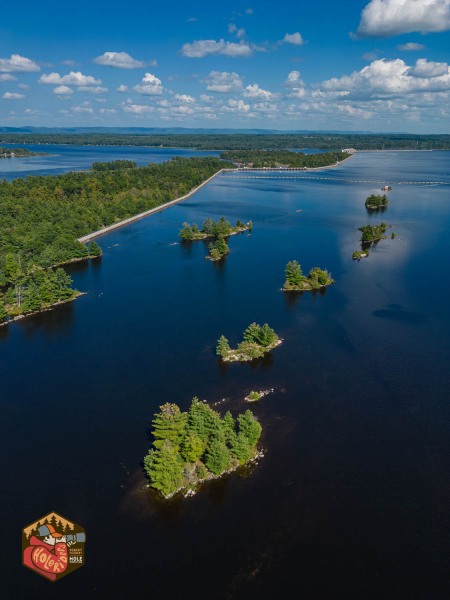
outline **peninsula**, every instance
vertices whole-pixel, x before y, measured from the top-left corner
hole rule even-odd
[[[237,167],[260,169],[261,168],[276,168],[281,169],[285,168],[308,169],[321,168],[334,166],[346,159],[350,158],[352,154],[344,151],[338,152],[327,152],[311,154],[305,154],[301,152],[294,152],[287,150],[241,150],[225,151],[221,153],[221,159],[232,162]]]
[[[37,153],[24,148],[17,147],[13,148],[5,147],[0,147],[0,158],[20,158],[38,156],[46,156],[46,153]]]
[[[71,278],[62,278],[60,270],[57,278],[66,291],[48,292],[46,280],[52,277],[56,267],[101,256],[101,249],[95,242],[85,245],[95,236],[160,209],[184,198],[221,170],[224,164],[218,159],[209,157],[187,159],[175,158],[162,164],[137,167],[117,160],[110,170],[97,162],[95,171],[83,172],[72,172],[56,176],[40,176],[1,182],[0,221],[2,244],[0,251],[0,323],[6,323],[20,316],[37,312],[59,305],[62,301],[75,299],[79,293],[71,289]]]
[[[282,341],[272,328],[271,329],[267,323],[262,326],[254,322],[247,327],[243,334],[243,341],[238,344],[237,348],[233,349],[230,347],[228,339],[222,335],[217,342],[216,353],[224,362],[247,362],[262,357],[268,352],[282,343]]]
[[[296,291],[297,292],[311,291],[326,287],[334,283],[330,273],[326,270],[321,269],[317,267],[312,268],[308,276],[304,276],[300,265],[297,260],[287,262],[285,269],[285,282],[282,290],[286,292]]]
[[[194,397],[188,412],[182,412],[176,404],[167,403],[160,407],[160,412],[155,414],[152,424],[153,447],[144,458],[144,468],[149,480],[149,486],[158,491],[167,499],[182,491],[186,491],[186,495],[192,494],[199,483],[217,478],[233,471],[258,457],[257,445],[263,429],[250,410],[246,410],[235,419],[229,411],[222,417],[205,402]]]

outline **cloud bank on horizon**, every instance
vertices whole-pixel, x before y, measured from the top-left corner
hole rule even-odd
[[[99,33],[81,45],[67,43],[70,33],[62,29],[56,51],[46,45],[26,47],[26,36],[13,31],[16,46],[0,44],[0,112],[2,125],[116,126],[255,127],[281,129],[357,129],[450,132],[450,0],[370,0],[365,3],[354,0],[343,10],[332,0],[326,0],[317,7],[301,1],[284,12],[282,0],[276,12],[260,7],[234,8],[212,7],[209,14],[195,13],[195,0],[188,6],[175,1],[171,24],[154,10],[151,20],[128,21],[125,14],[105,28],[108,39],[104,44]]]

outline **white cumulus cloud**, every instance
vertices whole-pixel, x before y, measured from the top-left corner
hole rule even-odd
[[[84,75],[78,71],[77,72],[71,71],[68,75],[62,76],[58,73],[43,74],[39,79],[39,83],[45,84],[60,85],[67,85],[86,86],[99,85],[103,82],[101,80],[97,80],[93,77]]]
[[[149,113],[155,111],[154,107],[152,107],[147,105],[129,104],[127,103],[122,105],[122,110],[125,112],[139,115]]]
[[[0,81],[16,81],[17,79],[17,78],[9,74],[0,74]]]
[[[53,93],[54,93],[58,95],[70,95],[74,92],[73,91],[70,87],[63,85],[55,87],[53,91]]]
[[[142,79],[141,84],[134,86],[133,90],[139,94],[144,95],[161,95],[163,92],[163,88],[161,80],[154,75],[150,73],[146,73]]]
[[[108,88],[100,86],[78,86],[76,91],[82,92],[96,94],[106,93],[108,90]]]
[[[414,32],[438,32],[450,29],[450,0],[371,0],[363,10],[361,14],[361,20],[357,32],[360,37],[385,37]]]
[[[129,88],[128,87],[127,85],[122,84],[118,86],[117,91],[121,93],[123,93],[127,92]]]
[[[333,78],[323,82],[322,88],[329,92],[340,92],[344,96],[360,99],[370,99],[400,96],[420,92],[434,92],[450,90],[450,69],[446,63],[429,63],[424,59],[419,59],[414,67],[410,67],[402,59],[389,60],[382,59],[374,61],[360,71],[356,71],[349,75],[338,78]]]
[[[142,68],[146,66],[144,62],[135,59],[125,52],[112,52],[108,51],[102,55],[95,58],[93,62],[97,64],[118,68],[127,69]]]
[[[263,100],[270,100],[274,97],[273,93],[267,90],[261,89],[257,83],[246,86],[246,87],[243,95],[248,98],[253,98]]]
[[[420,78],[439,77],[447,74],[449,70],[448,63],[429,62],[425,59],[418,59],[414,67],[409,69],[408,74]]]
[[[229,93],[239,91],[242,89],[242,81],[238,74],[234,72],[227,72],[211,71],[207,78],[203,81],[207,84],[207,90],[222,93]]]
[[[291,34],[286,33],[282,41],[286,43],[292,44],[295,45],[303,45],[304,41],[301,34],[299,32],[295,32]]]
[[[230,42],[220,39],[219,41],[213,40],[198,40],[191,43],[187,43],[182,46],[181,52],[183,56],[191,58],[202,58],[209,55],[223,55],[233,57],[243,57],[250,56],[253,52],[252,46],[242,41],[238,43]]]
[[[0,58],[0,72],[33,72],[40,71],[40,68],[38,64],[29,58],[23,57],[17,54],[12,54],[10,58]]]
[[[25,95],[23,94],[11,92],[5,92],[2,97],[3,99],[12,100],[21,99],[25,98]]]

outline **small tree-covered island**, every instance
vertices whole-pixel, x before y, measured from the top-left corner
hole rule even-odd
[[[246,223],[238,219],[235,226],[232,226],[231,223],[222,216],[218,221],[208,218],[204,221],[201,230],[196,223],[192,225],[186,222],[182,224],[183,226],[179,233],[179,237],[184,240],[189,241],[202,240],[202,239],[218,237],[226,237],[247,231],[252,229],[252,222],[250,221]]]
[[[378,195],[372,194],[365,200],[365,205],[366,209],[374,211],[385,209],[389,203],[388,199],[386,195]]]
[[[285,268],[285,282],[282,290],[286,292],[299,291],[299,292],[317,290],[328,286],[334,283],[330,273],[326,270],[321,269],[317,267],[312,268],[308,276],[304,276],[300,265],[296,259],[288,262]]]
[[[217,342],[216,353],[224,362],[247,362],[259,358],[282,343],[282,341],[272,328],[266,323],[262,326],[256,323],[251,323],[243,333],[243,341],[238,344],[237,348],[233,349],[230,347],[228,339],[222,335]]]
[[[167,403],[160,407],[160,412],[156,414],[152,422],[153,447],[144,458],[144,467],[149,479],[149,486],[160,492],[166,499],[183,490],[193,492],[199,483],[219,477],[224,473],[228,473],[253,460],[258,456],[257,444],[261,435],[262,427],[249,409],[235,419],[229,411],[223,417],[206,403],[194,398],[188,411],[183,413],[176,404]]]
[[[369,224],[358,228],[361,233],[360,241],[361,243],[361,250],[353,252],[352,257],[355,260],[359,260],[368,256],[369,254],[369,248],[374,244],[378,243],[382,239],[387,239],[385,233],[387,229],[394,227],[383,222],[382,222],[378,225],[371,225]],[[396,233],[390,237],[392,238],[396,237]]]

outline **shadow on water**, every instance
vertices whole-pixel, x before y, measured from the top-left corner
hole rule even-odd
[[[396,304],[391,304],[386,308],[377,310],[372,312],[372,315],[378,318],[387,319],[408,324],[421,324],[426,318],[425,314],[406,310],[400,305]]]
[[[57,307],[51,310],[38,315],[28,317],[19,321],[19,325],[27,338],[31,338],[39,333],[43,333],[45,338],[49,339],[58,338],[62,335],[66,335],[73,329],[74,323],[74,306],[72,301],[68,303]]]

